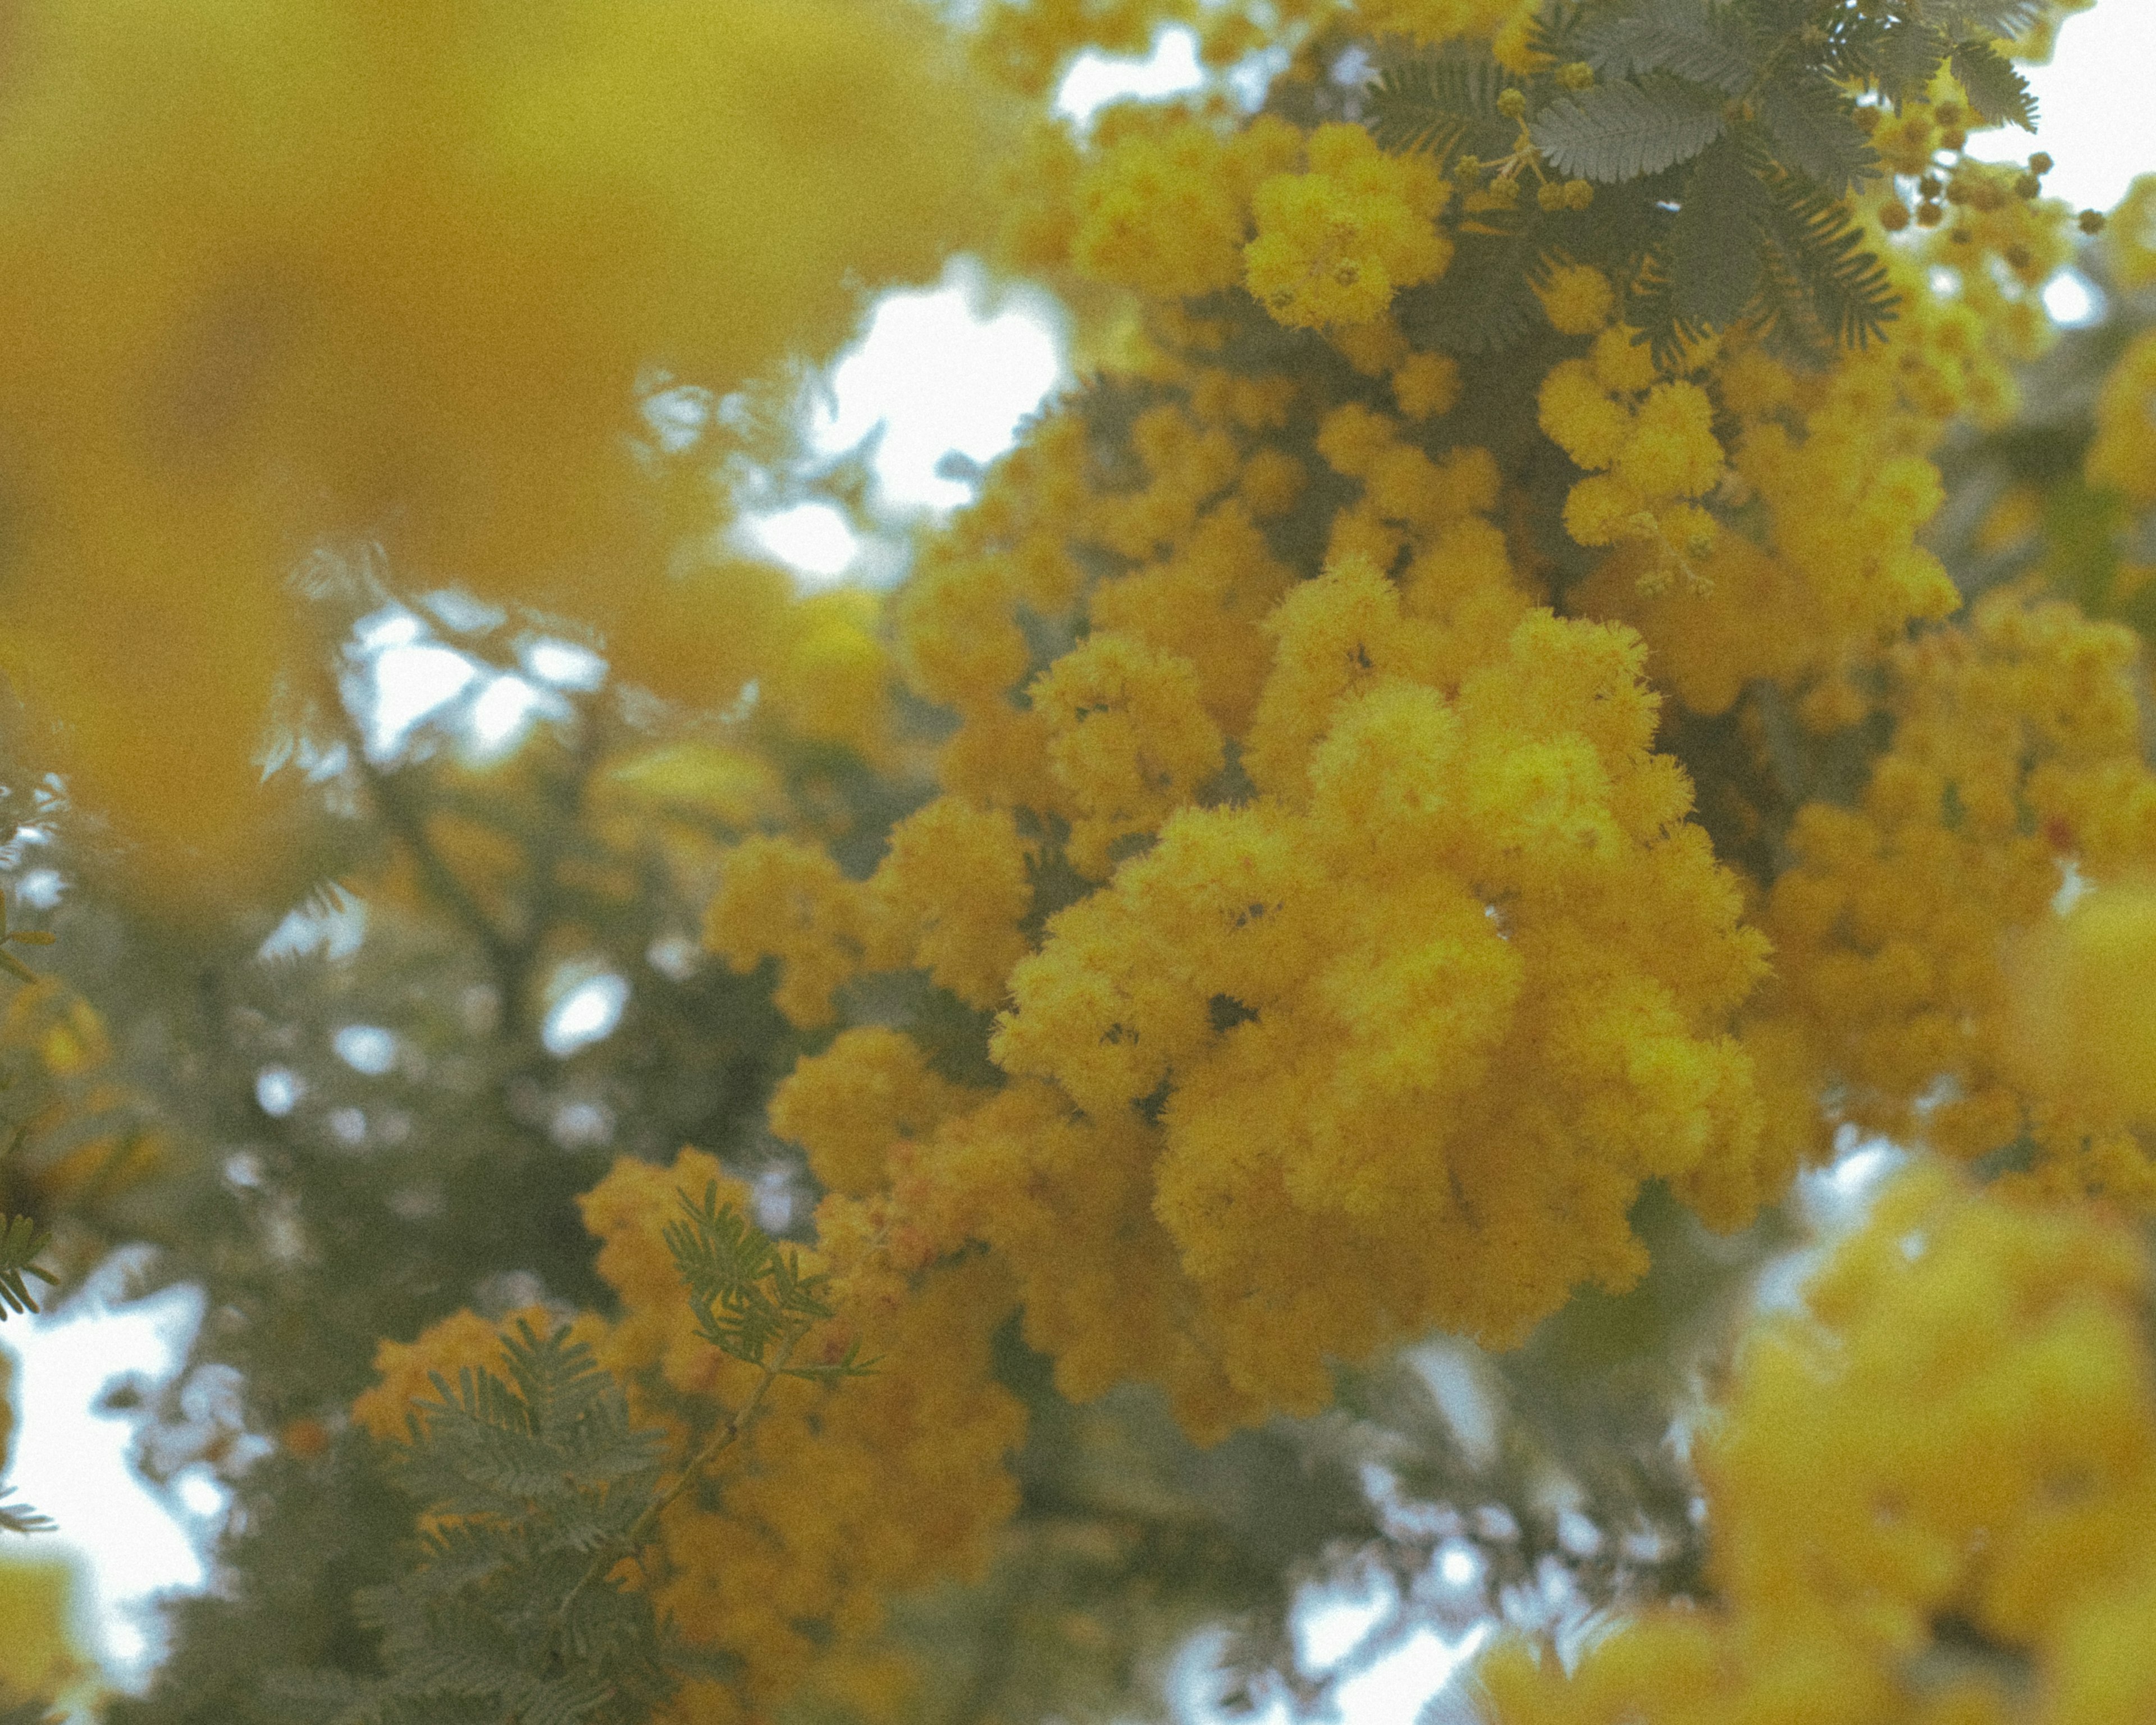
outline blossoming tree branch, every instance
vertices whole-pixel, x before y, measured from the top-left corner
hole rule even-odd
[[[137,1288],[197,1286],[206,1315],[172,1382],[130,1389],[143,1469],[227,1488],[207,1592],[169,1603],[163,1660],[139,1694],[0,1650],[10,1720],[71,1702],[117,1725],[1009,1721],[1170,1716],[1200,1681],[1227,1712],[1317,1717],[1356,1670],[1432,1627],[1468,1660],[1439,1707],[1496,1725],[2122,1725],[2156,1715],[2156,1435],[2148,1220],[2156,1204],[2156,803],[2144,642],[2156,625],[2156,177],[2107,214],[2050,197],[2023,64],[2049,55],[2065,0],[552,0],[411,11],[331,0],[20,0],[0,69],[0,632],[12,933],[0,1017],[0,1297],[23,1312],[125,1249]],[[800,393],[881,288],[928,280],[961,252],[1059,303],[1075,373],[947,517],[911,519],[896,585],[806,591],[731,530],[773,490],[875,516],[869,461],[808,449]],[[1168,26],[1193,33],[1204,87],[1072,121],[1054,95],[1080,54],[1141,53]],[[456,671],[448,704],[392,726],[381,669],[393,649]],[[1380,1600],[1354,1651],[1321,1661],[1305,1633],[1327,1589]],[[2062,330],[2044,291],[2071,269],[2103,310]],[[530,716],[490,745],[473,721],[501,689]],[[13,1502],[0,1556],[36,1551],[46,1519]]]

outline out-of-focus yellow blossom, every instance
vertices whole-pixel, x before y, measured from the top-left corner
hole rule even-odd
[[[790,610],[782,639],[757,677],[759,703],[795,734],[813,742],[844,744],[874,761],[886,757],[890,673],[887,651],[879,636],[881,603],[876,593],[849,586],[809,595]]]
[[[2147,1534],[2156,1521],[2156,1400],[2144,1308],[2150,1266],[2134,1236],[2103,1215],[1977,1195],[1937,1164],[1902,1176],[1807,1290],[1805,1311],[1768,1320],[1744,1348],[1725,1407],[1699,1455],[1708,1510],[1712,1608],[1644,1613],[1589,1645],[1569,1675],[1517,1639],[1500,1643],[1477,1670],[1492,1725],[1753,1725],[1829,1717],[1846,1725],[2122,1725],[2156,1708],[2156,1563]]]
[[[1436,417],[1448,412],[1457,401],[1461,384],[1458,362],[1448,354],[1418,353],[1409,357],[1393,370],[1391,382],[1396,403],[1404,417],[1414,421]]]
[[[824,850],[788,838],[757,835],[733,848],[725,857],[721,887],[706,910],[702,943],[737,972],[747,973],[767,957],[779,961],[773,1003],[796,1025],[808,1029],[830,1023],[835,1014],[832,993],[860,969],[875,933],[877,906],[865,883],[848,880]]]
[[[0,217],[0,306],[16,336],[0,369],[0,455],[11,490],[4,667],[38,714],[65,725],[59,754],[79,793],[151,845],[136,874],[201,897],[265,844],[251,757],[286,640],[285,572],[320,541],[381,541],[401,575],[540,603],[617,632],[616,665],[634,678],[638,649],[689,632],[721,657],[736,618],[665,569],[679,531],[634,455],[640,377],[724,392],[848,333],[862,282],[925,276],[978,224],[986,114],[924,8],[821,0],[658,0],[411,15],[326,0],[157,0],[113,13],[36,0],[13,14],[0,157],[11,192]],[[695,531],[719,524],[714,496]]]
[[[2114,280],[2131,292],[2156,284],[2156,172],[2138,176],[2109,217],[2103,231],[2101,245]]]
[[[1319,127],[1307,140],[1307,172],[1273,176],[1258,186],[1253,200],[1257,233],[1243,253],[1249,289],[1283,325],[1308,327],[1368,323],[1385,311],[1397,290],[1440,276],[1452,259],[1453,239],[1435,223],[1452,188],[1431,161],[1419,155],[1386,156],[1361,126],[1339,124]]]
[[[1595,334],[1612,321],[1615,308],[1614,291],[1606,274],[1589,265],[1568,264],[1556,267],[1537,290],[1539,300],[1551,325],[1561,333],[1577,336]]]
[[[2020,1064],[2027,1082],[2049,1096],[2126,1121],[2156,1126],[2156,891],[2142,877],[2090,889],[2057,917],[2038,922],[2010,967]]]
[[[1127,130],[1105,129],[1106,146],[1080,177],[1075,192],[1078,220],[1070,258],[1079,271],[1095,279],[1171,300],[1219,291],[1240,280],[1254,192],[1265,176],[1278,174],[1301,159],[1303,138],[1293,127],[1270,117],[1230,131],[1218,121],[1178,117],[1161,127],[1149,110],[1135,110],[1122,122]]]
[[[1537,13],[1534,0],[1352,0],[1353,14],[1363,28],[1377,33],[1395,33],[1433,45],[1466,36],[1491,39],[1502,64],[1516,68],[1526,64],[1525,32]]]
[[[24,1556],[13,1551],[0,1559],[0,1620],[8,1625],[8,1635],[0,1640],[0,1697],[33,1717],[47,1717],[46,1708],[28,1705],[33,1702],[72,1702],[89,1711],[101,1685],[95,1658],[83,1645],[77,1628],[84,1616],[79,1596],[82,1578],[76,1562],[66,1557]]]
[[[984,1009],[1003,1004],[1009,970],[1028,947],[1019,925],[1032,906],[1029,863],[1035,850],[1022,838],[1008,809],[984,809],[947,796],[929,804],[896,826],[872,883],[883,905],[885,939],[904,937],[906,945],[879,956],[887,967],[911,963],[970,1005]]]
[[[2115,487],[2137,508],[2156,501],[2156,331],[2145,331],[2130,343],[2104,381],[2095,407],[2096,433],[2086,456],[2086,471],[2092,483]]]
[[[2156,1172],[2121,1133],[2124,1122],[2103,1096],[2072,1082],[2072,1060],[2040,1085],[2015,1058],[2016,1009],[2005,948],[2014,933],[2046,929],[2066,859],[2101,881],[2156,866],[2156,778],[2142,762],[2133,635],[2118,626],[2090,622],[2073,607],[2002,592],[1986,597],[1964,625],[1931,631],[1890,655],[1888,706],[1897,728],[1856,808],[1810,803],[1799,810],[1789,841],[1795,859],[1773,885],[1763,922],[1776,947],[1777,984],[1761,1001],[1761,1024],[1796,1035],[1802,1067],[1833,1085],[1835,1114],[1868,1131],[1974,1158],[2003,1147],[2030,1125],[2061,1184],[2099,1183],[2138,1202],[2156,1201]],[[1793,1111],[1781,1119],[1821,1152],[1832,1122],[1818,1111]]]
[[[16,1201],[0,1209],[47,1210],[62,1205],[90,1208],[167,1169],[172,1149],[170,1133],[151,1120],[142,1098],[115,1076],[112,1042],[101,1014],[55,978],[12,988],[0,1016],[0,1055],[28,1060],[37,1081],[33,1107],[17,1106],[13,1128],[22,1138],[0,1173],[0,1193],[11,1193]]]
[[[776,1091],[768,1112],[773,1132],[804,1147],[818,1179],[831,1189],[855,1194],[872,1190],[889,1178],[886,1154],[896,1143],[923,1137],[946,1117],[962,1111],[972,1099],[967,1091],[931,1070],[920,1045],[900,1032],[880,1027],[863,1027],[842,1032],[823,1054],[802,1060]]]

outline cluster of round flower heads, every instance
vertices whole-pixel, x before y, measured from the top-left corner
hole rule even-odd
[[[2145,1249],[2114,1217],[1978,1194],[1936,1163],[1901,1177],[1808,1287],[1804,1311],[1769,1320],[1748,1340],[1720,1416],[1701,1449],[1717,1602],[1709,1609],[1648,1610],[1587,1646],[1569,1674],[1517,1639],[1499,1643],[1476,1671],[1492,1725],[1746,1725],[1825,1717],[1857,1725],[2116,1725],[2156,1709],[2156,1567],[2146,1534],[2156,1518],[2156,1370],[2144,1322],[2151,1270]]]

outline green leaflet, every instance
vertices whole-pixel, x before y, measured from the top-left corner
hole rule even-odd
[[[1731,13],[1697,0],[1641,0],[1627,8],[1590,15],[1578,32],[1578,44],[1585,59],[1604,78],[1622,78],[1659,69],[1714,88],[1732,97],[1745,95],[1756,80],[1756,58],[1751,44]]]
[[[2043,0],[1931,0],[1930,14],[1952,29],[1962,32],[1979,32],[2001,36],[2016,35],[2038,21],[2044,11]]]
[[[1698,158],[1686,181],[1679,210],[1671,226],[1668,255],[1675,324],[1687,332],[1723,329],[1740,320],[1754,299],[1762,265],[1760,237],[1766,218],[1769,198],[1738,136],[1720,139]]]
[[[362,1623],[380,1632],[383,1676],[368,1679],[336,1671],[287,1673],[272,1680],[278,1697],[300,1716],[338,1725],[401,1725],[515,1718],[525,1725],[632,1725],[667,1697],[677,1681],[666,1660],[670,1642],[645,1594],[580,1584],[597,1553],[624,1539],[653,1500],[666,1454],[662,1435],[633,1427],[621,1388],[564,1326],[542,1340],[523,1323],[504,1339],[510,1376],[465,1369],[454,1389],[436,1376],[437,1396],[411,1415],[411,1443],[392,1458],[398,1481],[436,1523],[416,1543],[408,1568],[389,1585],[362,1590],[354,1602]]]
[[[13,1488],[0,1486],[0,1529],[23,1535],[54,1530],[57,1525],[52,1519],[19,1501],[12,1503],[8,1501],[13,1494]]]
[[[1502,71],[1490,59],[1460,56],[1407,59],[1388,66],[1366,97],[1368,128],[1379,147],[1394,153],[1421,152],[1433,155],[1443,172],[1463,153],[1488,159],[1509,149],[1517,128],[1499,113],[1496,102],[1504,85]]]
[[[1980,41],[1966,40],[1955,43],[1949,54],[1950,69],[1979,114],[1988,120],[2007,120],[2030,132],[2037,129],[2036,100],[2024,75],[1989,44]]]
[[[1667,74],[1654,73],[1635,80],[1600,85],[1553,103],[1535,117],[1530,131],[1534,142],[1559,173],[1607,184],[1656,173],[1697,156],[1727,129],[1724,105],[1718,93]]]
[[[1841,197],[1861,181],[1876,177],[1881,171],[1880,158],[1853,121],[1854,104],[1823,74],[1809,74],[1771,82],[1761,89],[1757,101],[1758,118],[1772,140],[1774,158],[1788,169],[1806,176],[1830,194]]]
[[[49,1244],[49,1236],[27,1216],[0,1218],[0,1322],[12,1312],[35,1313],[39,1309],[24,1278],[31,1276],[49,1285],[56,1285],[59,1276],[34,1261]]]

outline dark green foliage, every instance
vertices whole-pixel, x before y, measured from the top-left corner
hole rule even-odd
[[[1554,102],[1537,117],[1533,141],[1558,172],[1604,184],[1640,178],[1692,159],[1724,133],[1727,125],[1724,100],[1710,89],[1662,72],[1650,72],[1635,80],[1602,84]]]
[[[2006,120],[2032,132],[2037,126],[2037,105],[2025,77],[1990,44],[1976,39],[1955,42],[1949,54],[1950,68],[1979,113],[1989,121]]]
[[[1862,134],[1852,124],[1851,105],[1840,90],[1823,74],[1814,72],[1766,84],[1754,99],[1758,119],[1771,146],[1771,157],[1788,170],[1808,177],[1829,195],[1840,197],[1881,171],[1879,158]]]
[[[865,1373],[873,1363],[859,1362],[856,1344],[840,1362],[798,1366],[787,1363],[791,1347],[811,1326],[834,1315],[819,1296],[828,1277],[802,1276],[795,1251],[781,1249],[730,1205],[719,1204],[716,1183],[707,1186],[701,1204],[678,1193],[682,1217],[667,1226],[663,1235],[687,1291],[701,1337],[732,1357],[760,1366],[769,1363],[773,1374],[818,1379]],[[774,1346],[782,1351],[776,1363],[771,1358]]]
[[[1880,336],[1896,313],[1895,295],[1842,199],[1883,170],[1861,126],[1855,89],[1897,104],[1920,95],[1943,66],[1961,80],[1979,119],[2034,123],[2027,85],[1987,33],[2025,27],[2040,8],[2012,0],[1961,5],[1891,0],[1868,6],[1822,0],[1610,0],[1595,7],[1553,6],[1543,16],[1537,44],[1544,69],[1513,83],[1525,102],[1526,138],[1504,139],[1496,104],[1507,81],[1494,64],[1463,56],[1394,59],[1367,95],[1367,124],[1383,148],[1429,151],[1451,172],[1463,155],[1520,187],[1512,207],[1463,220],[1454,271],[1401,313],[1419,343],[1466,354],[1513,342],[1533,322],[1532,285],[1558,259],[1596,264],[1620,285],[1627,321],[1644,331],[1665,362],[1686,341],[1741,326],[1763,331],[1788,357],[1805,361]],[[1561,228],[1535,193],[1554,178],[1584,179],[1596,187],[1591,221]],[[1584,63],[1595,80],[1581,89],[1574,64]]]
[[[1768,181],[1763,260],[1763,324],[1768,333],[1797,351],[1815,351],[1823,345],[1861,346],[1883,335],[1897,304],[1884,265],[1862,245],[1862,237],[1840,203],[1792,175]]]
[[[36,1312],[39,1309],[24,1279],[32,1276],[50,1286],[57,1283],[57,1275],[34,1261],[49,1244],[49,1236],[27,1216],[0,1217],[0,1322],[12,1312]]]
[[[1379,147],[1397,153],[1419,151],[1435,157],[1441,171],[1448,171],[1462,154],[1486,159],[1504,153],[1517,134],[1517,126],[1500,114],[1496,103],[1505,85],[1502,70],[1489,59],[1455,55],[1409,59],[1387,66],[1371,94],[1369,128]]]
[[[645,1594],[586,1579],[595,1562],[631,1553],[630,1533],[651,1502],[665,1455],[662,1435],[633,1427],[620,1387],[564,1327],[542,1340],[522,1323],[504,1339],[510,1378],[466,1368],[454,1389],[436,1376],[437,1399],[417,1405],[409,1445],[393,1460],[392,1475],[431,1519],[408,1568],[388,1584],[363,1590],[355,1600],[361,1622],[381,1631],[383,1674],[377,1679],[332,1671],[294,1674],[278,1681],[277,1692],[302,1717],[347,1725],[518,1721],[522,1725],[639,1721],[674,1688],[666,1639]]]
[[[24,1534],[53,1531],[57,1525],[50,1518],[23,1502],[8,1501],[13,1494],[13,1488],[0,1486],[0,1530]]]
[[[1640,0],[1640,3],[1618,8],[1604,8],[1590,14],[1576,33],[1575,49],[1604,78],[1621,78],[1657,70],[1713,88],[1731,97],[1743,97],[1753,89],[1757,74],[1751,42],[1729,12],[1704,8],[1696,0]]]
[[[1755,298],[1762,264],[1761,237],[1770,200],[1754,161],[1748,160],[1743,137],[1726,137],[1703,153],[1690,172],[1679,208],[1670,228],[1669,258],[1676,319],[1684,327],[1707,330],[1727,327],[1743,316]]]

